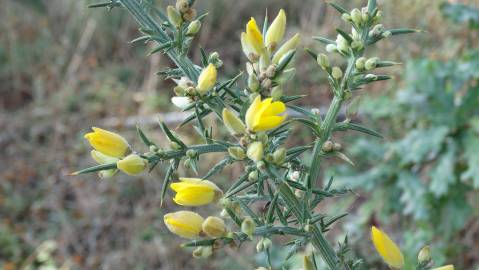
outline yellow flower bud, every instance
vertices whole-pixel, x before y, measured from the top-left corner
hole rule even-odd
[[[330,64],[328,57],[324,54],[319,54],[317,57],[317,62],[323,70],[324,69],[329,68]]]
[[[359,70],[360,70],[364,69],[366,61],[366,58],[365,57],[361,57],[357,59],[355,63],[355,67]]]
[[[371,232],[372,241],[377,251],[381,256],[386,263],[392,267],[401,269],[404,265],[404,257],[402,253],[398,247],[385,233],[373,226]]]
[[[454,270],[454,266],[452,265],[447,265],[445,266],[444,266],[432,269],[430,270]]]
[[[202,224],[202,229],[205,234],[209,237],[212,238],[216,238],[224,236],[226,232],[226,227],[224,222],[223,219],[217,217],[211,216],[210,215]]]
[[[428,245],[426,246],[425,246],[419,251],[418,256],[418,262],[421,263],[426,263],[430,261],[431,259],[430,251],[430,247]]]
[[[375,69],[379,60],[379,58],[377,57],[372,57],[374,58],[369,58],[365,63],[365,69],[369,71],[370,70]]]
[[[193,20],[188,26],[186,34],[192,36],[190,35],[194,35],[199,32],[199,31],[201,27],[201,22],[198,20]]]
[[[167,227],[171,232],[180,236],[181,237],[191,239],[195,239],[199,238],[199,235],[202,229],[202,224],[204,220],[200,215],[194,212],[190,211],[177,211],[179,212],[169,213],[164,216],[164,222]]]
[[[241,225],[241,231],[250,237],[252,237],[256,229],[256,225],[254,221],[251,217],[246,217],[243,221]]]
[[[229,147],[228,150],[229,155],[235,159],[238,160],[243,160],[246,156],[246,154],[244,150],[240,147]]]
[[[247,154],[248,158],[256,162],[260,161],[263,157],[263,145],[262,143],[257,141],[258,142],[254,142],[251,144],[250,145],[247,150]]]
[[[180,13],[178,11],[175,7],[170,5],[170,6],[167,7],[167,15],[170,22],[170,23],[176,27],[178,27],[182,24],[183,20]]]
[[[216,68],[213,64],[209,64],[201,73],[198,79],[197,90],[201,95],[204,95],[210,89],[215,85],[217,77],[217,72]]]
[[[254,53],[259,56],[264,52],[264,46],[263,37],[256,22],[254,18],[251,17],[251,18],[247,24],[246,29],[245,41],[247,42],[251,49],[253,49]]]
[[[286,155],[287,153],[285,148],[280,148],[274,152],[273,155],[273,159],[276,164],[280,165],[284,163],[286,158]]]
[[[277,51],[274,55],[273,58],[272,62],[275,64],[277,64],[283,56],[287,54],[290,50],[295,50],[299,44],[301,39],[299,32],[290,39],[283,44]]]
[[[280,10],[277,16],[273,21],[269,27],[266,34],[265,39],[265,44],[270,51],[274,51],[277,46],[282,39],[284,35],[286,26],[286,15],[283,9],[280,9]]]
[[[200,246],[194,250],[192,254],[194,258],[200,259],[202,258],[206,258],[210,257],[213,253],[213,248],[210,246]]]
[[[338,79],[339,79],[343,76],[343,72],[342,72],[341,68],[337,67],[333,67],[332,69],[332,73],[331,74],[333,78],[337,80]]]
[[[246,129],[246,128],[243,122],[237,117],[235,113],[232,112],[225,108],[222,113],[223,122],[228,130],[233,136],[237,136],[245,133]]]
[[[246,113],[245,119],[246,125],[250,131],[257,132],[262,131],[266,131],[275,128],[283,123],[287,115],[281,115],[286,111],[286,107],[283,102],[279,101],[272,102],[272,98],[268,98],[262,101],[260,96],[258,95],[248,109]]]
[[[176,203],[180,205],[191,206],[199,206],[208,204],[215,201],[219,200],[223,194],[222,190],[212,182],[207,180],[203,180],[198,178],[179,178],[180,182],[170,184],[170,188],[177,193],[173,199]]]
[[[354,23],[359,26],[360,24],[361,26],[362,20],[362,14],[360,10],[356,8],[351,11],[351,18]]]
[[[128,142],[123,137],[118,134],[106,130],[100,129],[102,128],[93,127],[93,132],[88,133],[84,136],[89,142],[92,147],[96,150],[106,155],[113,157],[120,158],[124,156],[129,148]]]
[[[146,160],[135,154],[131,154],[126,157],[122,159],[117,162],[117,168],[125,173],[129,175],[136,175],[142,172],[146,167],[148,163]]]
[[[303,259],[303,269],[306,270],[312,270],[316,269],[316,268],[313,263],[310,257],[308,256],[304,256]]]
[[[98,163],[101,164],[107,164],[116,163],[118,160],[118,158],[108,156],[98,151],[92,149],[91,154],[92,158]],[[108,178],[114,175],[117,171],[117,169],[111,169],[109,170],[104,170],[100,171],[98,175],[102,178]]]

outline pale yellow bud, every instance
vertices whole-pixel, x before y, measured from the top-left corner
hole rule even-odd
[[[201,27],[201,22],[198,20],[193,20],[188,26],[186,35],[194,35],[199,32],[199,31]]]
[[[356,69],[360,70],[364,69],[365,65],[366,59],[365,57],[361,57],[357,59],[355,65]]]
[[[243,221],[241,225],[241,231],[250,237],[252,237],[256,229],[256,225],[254,221],[251,217],[246,217]]]
[[[245,125],[244,124],[239,117],[237,117],[235,113],[232,112],[225,108],[222,113],[223,122],[228,130],[232,135],[237,136],[245,133],[246,129]]]
[[[332,77],[337,80],[338,79],[342,78],[343,74],[342,70],[340,69],[342,68],[337,67],[333,67],[332,70]]]
[[[217,217],[211,216],[210,216],[203,222],[202,227],[203,232],[209,237],[212,238],[216,238],[224,236],[226,232],[226,227],[224,222],[223,219]]]
[[[273,153],[273,157],[274,163],[278,164],[279,165],[283,164],[285,162],[286,156],[287,153],[285,148],[280,148]]]
[[[228,150],[229,155],[235,159],[238,160],[243,160],[246,156],[246,154],[244,150],[240,147],[229,147]]]
[[[322,69],[325,69],[329,67],[330,65],[330,63],[328,57],[324,54],[319,54],[317,57],[317,62]]]
[[[256,162],[260,161],[263,157],[263,143],[261,142],[256,141],[251,144],[250,145],[247,150],[247,154],[248,158]]]
[[[370,70],[375,69],[379,60],[379,58],[377,57],[372,57],[374,58],[369,58],[365,63],[365,69],[369,71]]]
[[[427,246],[429,245],[425,246],[419,251],[418,256],[418,262],[421,263],[427,263],[431,260],[430,247],[431,246]]]
[[[295,50],[298,46],[300,42],[301,38],[299,33],[297,33],[290,39],[283,44],[277,51],[274,55],[273,58],[272,62],[275,64],[279,63],[279,60],[291,50]]]
[[[217,77],[217,72],[216,68],[213,64],[209,64],[206,68],[203,69],[198,79],[197,90],[200,95],[202,95],[206,94],[208,90],[209,90],[215,85]]]
[[[310,257],[308,256],[304,256],[303,259],[303,269],[306,270],[314,270],[316,269]]]
[[[274,51],[276,47],[282,39],[284,35],[285,31],[286,23],[286,15],[283,9],[281,9],[276,17],[269,27],[266,34],[265,41],[265,45],[271,50],[269,51]]]
[[[351,18],[354,23],[359,26],[360,24],[361,26],[362,20],[362,15],[360,10],[356,8],[351,11]]]
[[[170,22],[170,23],[176,27],[178,27],[182,24],[183,20],[181,16],[181,15],[176,8],[170,5],[170,6],[167,7],[167,15]]]
[[[142,172],[146,167],[148,163],[147,160],[146,160],[135,154],[131,154],[126,157],[122,159],[117,162],[117,168],[125,173],[129,175],[136,175]]]

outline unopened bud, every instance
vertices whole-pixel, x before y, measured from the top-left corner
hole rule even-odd
[[[337,37],[336,41],[337,49],[342,52],[348,52],[349,50],[350,45],[348,41],[342,35],[338,34]]]
[[[186,155],[190,158],[195,158],[198,154],[198,152],[194,150],[190,149],[186,151]]]
[[[330,67],[330,63],[328,57],[324,54],[319,54],[317,57],[317,62],[322,69],[326,69],[326,68]]]
[[[266,77],[270,78],[274,77],[276,71],[276,67],[275,65],[272,65],[268,66],[268,67],[265,72]]]
[[[254,73],[251,73],[248,77],[248,87],[251,91],[255,92],[259,90],[259,85],[260,87],[259,81],[257,77]]]
[[[201,258],[207,258],[211,256],[213,252],[213,250],[211,246],[202,246],[195,249],[192,254],[194,258],[200,259]]]
[[[261,87],[264,89],[270,89],[272,85],[272,80],[268,78],[264,79],[261,83]]]
[[[278,148],[273,154],[273,160],[276,164],[280,165],[284,163],[286,159],[286,155],[287,153],[285,148]]]
[[[375,22],[378,22],[382,20],[383,15],[382,11],[378,11],[375,16],[374,19]]]
[[[233,158],[237,160],[243,160],[246,156],[245,151],[240,147],[229,147],[228,150],[229,155]]]
[[[255,170],[255,171],[250,172],[248,175],[248,180],[251,182],[255,182],[257,181],[259,176],[259,172]]]
[[[343,13],[341,16],[342,19],[346,22],[351,22],[352,20],[352,19],[351,15],[347,13]]]
[[[314,270],[317,268],[314,265],[314,264],[309,256],[304,256],[303,259],[303,269],[306,270]]]
[[[187,21],[191,21],[195,19],[197,15],[197,13],[195,9],[191,8],[187,9],[184,13],[183,11],[183,18]]]
[[[252,237],[256,229],[256,225],[254,221],[251,217],[246,217],[241,224],[241,231],[250,237]]]
[[[337,80],[338,79],[342,78],[343,74],[342,70],[338,67],[333,67],[332,72],[332,77]]]
[[[176,27],[178,27],[182,24],[183,20],[181,16],[181,15],[176,8],[170,5],[170,6],[167,7],[167,15],[170,22],[170,23]]]
[[[194,35],[199,32],[199,31],[201,27],[201,22],[198,20],[193,20],[188,26],[187,30],[186,35],[190,35],[188,36]]]
[[[361,13],[362,21],[366,23],[367,22],[369,21],[370,15],[369,17],[369,12],[367,7],[363,7],[365,8],[362,8]]]
[[[170,148],[174,150],[178,150],[182,148],[181,147],[178,143],[174,142],[170,142]]]
[[[251,143],[247,150],[247,154],[248,158],[256,162],[260,161],[263,157],[263,143],[258,141]]]
[[[177,0],[176,5],[176,9],[181,12],[183,13],[184,12],[188,9],[189,9],[189,5],[187,0]]]
[[[365,57],[361,57],[357,59],[355,65],[356,69],[361,70],[363,70],[365,66],[366,59]]]
[[[382,37],[387,38],[391,36],[392,34],[392,32],[388,31],[386,31],[382,33]]]
[[[351,11],[351,18],[354,23],[359,26],[360,25],[362,24],[362,15],[360,10],[356,8]]]
[[[365,69],[369,71],[370,70],[375,69],[379,60],[379,58],[377,57],[372,57],[374,58],[369,58],[365,63]]]
[[[226,227],[224,222],[223,219],[217,217],[211,216],[210,215],[202,224],[202,229],[205,234],[209,237],[212,238],[216,238],[224,236],[226,232]]]
[[[230,133],[234,136],[240,135],[245,133],[246,129],[246,128],[244,124],[239,118],[236,114],[225,108],[222,113],[223,121],[226,127]]]
[[[176,95],[179,96],[184,96],[186,92],[184,88],[180,86],[175,86],[173,90]]]
[[[356,50],[360,50],[363,49],[364,46],[362,41],[360,40],[355,40],[351,43],[351,47]]]
[[[333,150],[334,144],[332,141],[329,140],[327,141],[323,144],[322,149],[325,152],[331,152]]]
[[[330,53],[335,52],[339,51],[338,50],[336,45],[334,44],[328,44],[326,47],[326,51]]]
[[[430,250],[430,246],[426,245],[419,251],[418,256],[418,262],[422,264],[427,264],[431,259]]]

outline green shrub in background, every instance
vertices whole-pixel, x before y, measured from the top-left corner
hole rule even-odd
[[[386,138],[381,145],[377,140],[359,139],[347,150],[356,163],[356,167],[352,169],[343,166],[336,170],[337,178],[345,184],[357,189],[369,192],[370,200],[362,205],[359,211],[364,223],[377,223],[399,227],[397,231],[407,231],[401,228],[418,228],[403,235],[403,248],[411,259],[425,243],[434,243],[435,258],[444,261],[448,258],[455,258],[463,263],[461,269],[474,269],[466,262],[477,254],[477,250],[467,244],[474,244],[474,233],[464,233],[477,225],[478,210],[479,168],[479,48],[471,48],[452,59],[442,60],[422,58],[409,61],[406,65],[402,89],[389,95],[382,95],[363,102],[361,110],[376,123],[376,128],[382,131]],[[441,10],[445,16],[455,22],[467,22],[471,28],[478,26],[479,10],[460,4],[442,4]],[[461,236],[467,239],[461,241]]]

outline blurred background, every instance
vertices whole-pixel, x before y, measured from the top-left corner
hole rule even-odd
[[[118,174],[112,179],[100,180],[96,175],[66,176],[72,171],[92,165],[88,146],[82,136],[92,125],[118,131],[140,150],[134,127],[137,123],[161,144],[165,142],[157,124],[158,117],[163,118],[173,129],[184,117],[170,103],[172,83],[154,74],[171,63],[159,54],[147,55],[151,47],[127,43],[138,36],[138,28],[124,9],[87,9],[92,1],[39,0],[0,0],[0,269],[253,269],[265,260],[254,252],[254,244],[240,249],[225,248],[207,260],[194,260],[190,251],[179,247],[179,239],[168,232],[163,224],[162,216],[176,207],[169,200],[161,207],[159,201],[163,170],[159,165],[154,172],[133,178]],[[430,243],[436,263],[454,263],[458,269],[479,270],[479,46],[479,3],[475,0],[464,1],[414,0],[388,1],[379,1],[384,14],[384,25],[388,28],[409,27],[423,29],[424,33],[387,39],[367,54],[403,63],[385,72],[396,77],[393,81],[371,85],[363,95],[357,119],[385,134],[385,140],[350,134],[340,138],[347,155],[357,164],[353,167],[344,165],[338,160],[330,160],[324,167],[324,177],[335,176],[337,185],[352,187],[355,192],[322,205],[321,212],[350,212],[328,236],[333,242],[348,234],[353,254],[366,260],[365,269],[384,269],[369,240],[369,227],[377,224],[397,240],[408,260],[413,260],[422,246]],[[197,0],[196,7],[200,13],[209,12],[191,55],[196,62],[200,60],[199,45],[209,52],[218,51],[224,64],[220,74],[229,78],[244,69],[244,60],[238,36],[251,15],[261,22],[267,8],[271,17],[282,7],[288,14],[288,36],[300,31],[303,37],[301,47],[324,51],[323,47],[309,38],[315,34],[335,38],[334,27],[339,24],[345,27],[338,14],[323,1],[243,0]],[[330,97],[326,79],[315,62],[304,51],[297,55],[297,76],[287,89],[288,94],[307,94],[301,105],[321,108],[328,105]],[[307,130],[296,130],[298,136],[290,137],[289,145],[311,142],[311,138]],[[229,186],[240,168],[229,168],[217,182],[222,186]],[[366,5],[364,0],[337,0],[347,8]],[[177,131],[192,143],[196,140],[187,127]],[[283,269],[301,269],[299,261],[293,257]],[[287,250],[277,248],[273,252],[280,263]],[[205,168],[217,161],[218,156],[201,162]],[[171,1],[155,1],[161,6]]]

